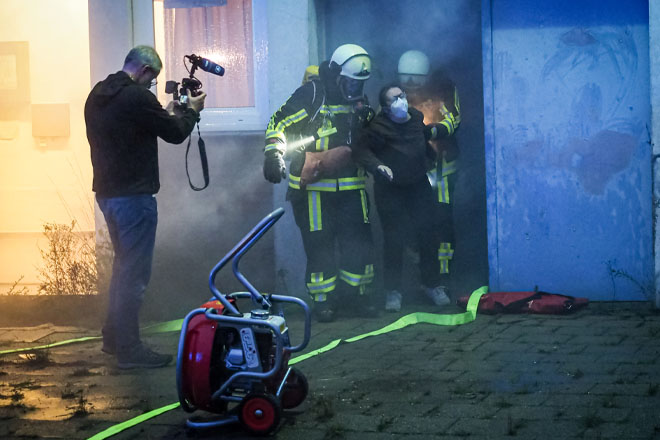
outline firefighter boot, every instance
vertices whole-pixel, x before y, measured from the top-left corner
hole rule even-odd
[[[315,301],[313,304],[313,312],[318,322],[331,322],[335,320],[336,316],[336,309],[329,299],[325,301]]]

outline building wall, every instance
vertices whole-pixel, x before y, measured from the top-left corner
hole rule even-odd
[[[0,3],[0,45],[15,42],[28,42],[27,59],[19,57],[18,62],[29,66],[29,73],[18,80],[22,90],[29,89],[25,100],[15,101],[6,98],[12,90],[0,90],[3,97],[0,101],[0,294],[7,292],[16,281],[21,280],[17,288],[25,287],[36,293],[38,286],[38,269],[42,264],[39,249],[47,245],[43,237],[44,223],[77,223],[76,232],[90,235],[94,230],[93,204],[91,190],[91,169],[83,119],[83,107],[88,91],[90,61],[88,39],[87,0],[63,0],[55,2],[43,0],[5,0]],[[0,67],[0,84],[13,74],[14,68],[13,61]],[[47,113],[40,117],[32,105],[58,104],[46,109]],[[34,122],[47,124],[40,137],[33,136]],[[59,136],[68,130],[68,135]]]
[[[490,288],[494,290],[530,290],[537,286],[541,289],[599,300],[644,300],[654,292],[651,196],[651,152],[648,128],[650,122],[648,2],[587,1],[578,3],[559,1],[554,3],[499,0],[484,2],[484,11],[491,16],[484,23],[485,109],[487,138]]]
[[[653,190],[654,194],[653,200],[654,220],[654,244],[655,266],[654,274],[655,286],[655,306],[660,309],[660,288],[658,276],[660,272],[660,238],[657,232],[657,219],[660,214],[660,205],[657,200],[660,200],[660,165],[657,160],[660,155],[660,110],[655,105],[660,106],[660,3],[652,1],[649,4],[649,31],[650,85],[650,95],[652,115],[651,124],[651,141],[653,145],[653,170],[654,186]]]

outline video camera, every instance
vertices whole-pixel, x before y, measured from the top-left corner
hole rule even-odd
[[[224,76],[225,69],[221,66],[205,58],[193,54],[184,56],[184,65],[189,73],[189,77],[182,79],[180,83],[175,81],[166,81],[165,93],[173,95],[173,99],[183,105],[187,105],[189,95],[194,97],[201,94],[202,82],[194,76],[195,71],[199,68],[204,71],[220,76]],[[192,67],[188,68],[186,60],[190,62]]]

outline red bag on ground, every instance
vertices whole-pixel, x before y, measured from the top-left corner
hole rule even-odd
[[[588,305],[588,299],[569,296],[538,291],[527,291],[525,292],[490,292],[481,296],[478,308],[478,312],[489,314],[502,313],[524,313],[547,314],[561,314],[568,313]],[[458,299],[457,304],[462,307],[466,307],[470,296],[465,296]]]

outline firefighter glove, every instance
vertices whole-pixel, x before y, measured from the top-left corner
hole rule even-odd
[[[377,171],[382,175],[390,182],[392,182],[394,177],[391,169],[385,165],[380,165],[377,167]]]
[[[273,150],[265,153],[263,169],[264,176],[266,180],[272,183],[279,183],[282,179],[286,177],[286,166],[283,157],[281,153]]]

